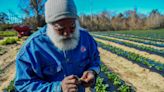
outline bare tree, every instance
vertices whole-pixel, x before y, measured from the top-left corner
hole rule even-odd
[[[152,9],[151,13],[150,13],[148,18],[147,19],[146,23],[149,28],[158,28],[162,26],[160,25],[162,25],[164,20],[163,20],[162,16],[157,9],[153,10]]]
[[[8,15],[5,13],[4,12],[0,12],[0,24],[4,24],[7,23],[7,22],[9,19]]]
[[[147,16],[143,14],[137,13],[136,8],[133,10],[129,10],[123,13],[119,13],[118,15],[112,16],[112,14],[106,11],[103,12],[99,14],[92,15],[92,17],[91,19],[91,15],[83,15],[80,17],[81,21],[81,23],[84,27],[88,28],[92,31],[97,31],[114,30],[132,30],[141,29],[158,28],[163,28],[164,26],[164,15],[161,14],[157,11],[159,10],[154,10]]]
[[[125,16],[121,13],[119,14],[115,17],[112,18],[111,23],[114,30],[119,30],[123,29],[124,23],[122,22],[125,22],[124,17]]]
[[[42,23],[40,19],[44,14],[44,5],[46,0],[20,0],[19,5],[19,6],[24,13],[29,17],[34,17],[35,21],[36,21],[36,25],[37,27],[42,25],[40,24]]]

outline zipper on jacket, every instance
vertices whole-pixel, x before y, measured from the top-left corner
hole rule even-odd
[[[63,51],[65,60],[66,60],[66,51]]]
[[[67,63],[67,59],[66,52],[67,51],[63,51],[64,57],[64,61],[66,61],[66,62],[63,63]],[[67,75],[67,71],[65,71],[64,77],[68,76]],[[64,69],[63,68],[63,70],[64,70]]]
[[[69,58],[67,58],[66,51],[63,51],[64,55],[64,56],[66,63],[69,62]]]

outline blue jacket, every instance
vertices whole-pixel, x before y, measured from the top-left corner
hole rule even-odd
[[[53,45],[53,44],[49,38],[46,33],[46,26],[36,32],[28,38],[19,51],[16,58],[16,68],[15,87],[17,91],[24,92],[61,92],[61,82],[64,78],[66,76],[73,75],[71,74],[76,75],[79,77],[81,77],[84,71],[92,69],[98,73],[100,72],[100,60],[99,53],[97,47],[97,45],[93,38],[89,35],[89,33],[83,30],[80,30],[80,39],[78,45],[75,49],[63,52]],[[79,87],[79,92],[84,92],[84,87],[80,86]]]

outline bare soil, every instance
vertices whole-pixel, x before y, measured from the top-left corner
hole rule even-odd
[[[163,77],[159,74],[154,72],[148,71],[150,70],[142,67],[141,67],[138,65],[126,59],[116,55],[112,53],[101,48],[99,48],[101,58],[104,64],[108,66],[110,69],[111,70],[119,75],[122,79],[128,83],[132,84],[136,89],[137,92],[164,92],[164,77]]]
[[[127,42],[140,45],[150,47],[161,50],[164,50],[164,47],[159,47],[155,46],[142,43],[140,43],[128,40],[120,39],[113,37],[107,36],[97,35],[99,36],[106,37],[114,39],[125,42]]]
[[[132,52],[140,55],[148,58],[156,61],[164,64],[164,57],[154,54],[149,53],[144,51],[138,50],[137,49],[125,46],[112,42],[100,39],[96,38],[96,40],[103,42],[103,43],[111,45],[122,49],[126,51]]]
[[[15,59],[17,52],[21,45],[19,44],[15,44],[11,45],[8,45],[4,47],[7,49],[7,52],[4,54],[0,56],[0,67],[1,71],[0,76],[0,92],[4,90],[3,89],[7,87],[10,83],[10,81],[14,79],[15,73]]]

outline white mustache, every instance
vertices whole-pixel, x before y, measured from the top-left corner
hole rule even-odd
[[[72,34],[68,35],[70,36],[60,36],[59,39],[64,39],[62,40],[66,39],[70,39],[74,38]]]

